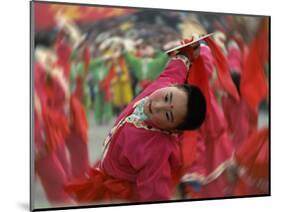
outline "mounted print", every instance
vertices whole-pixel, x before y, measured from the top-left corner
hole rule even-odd
[[[156,9],[54,2],[31,1],[31,92],[32,96],[31,113],[32,124],[31,139],[31,210],[66,209],[93,207],[203,200],[265,196],[270,196],[270,39],[270,17],[247,14],[234,14]]]

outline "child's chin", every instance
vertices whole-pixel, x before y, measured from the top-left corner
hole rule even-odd
[[[152,123],[152,125],[156,128],[163,130],[167,129],[163,126],[163,125],[155,123]]]
[[[162,129],[160,125],[155,123],[151,120],[150,120],[148,116],[148,119],[146,121],[147,124],[155,128]]]

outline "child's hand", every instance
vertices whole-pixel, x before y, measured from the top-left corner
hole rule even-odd
[[[182,54],[188,57],[192,64],[192,62],[193,62],[199,57],[200,53],[200,44],[201,43],[197,42],[193,44],[182,48],[182,49],[179,50],[180,54]],[[194,40],[194,36],[192,39],[192,40],[185,39],[181,41],[181,44],[185,44],[193,41]]]

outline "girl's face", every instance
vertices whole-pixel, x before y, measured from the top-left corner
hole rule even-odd
[[[187,113],[187,103],[188,97],[185,92],[180,89],[176,87],[167,87],[159,89],[152,93],[148,98],[144,106],[144,112],[148,117],[148,121],[160,129],[169,130],[175,129],[178,125],[182,123]]]

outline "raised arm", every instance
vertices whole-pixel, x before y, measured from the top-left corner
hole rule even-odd
[[[169,52],[169,57],[170,55],[171,60],[168,64],[168,65],[165,69],[160,75],[158,79],[159,80],[164,80],[168,79],[173,84],[181,84],[185,82],[188,74],[189,69],[192,63],[193,62],[199,57],[200,53],[200,46],[199,42],[196,42],[192,44],[192,45],[184,47],[179,47],[179,49],[178,50]]]
[[[189,65],[186,65],[186,63],[183,58],[179,57],[173,57],[168,63],[164,70],[159,76],[156,80],[158,83],[158,81],[163,82],[167,82],[171,84],[181,84],[185,82],[186,80],[189,68]]]

